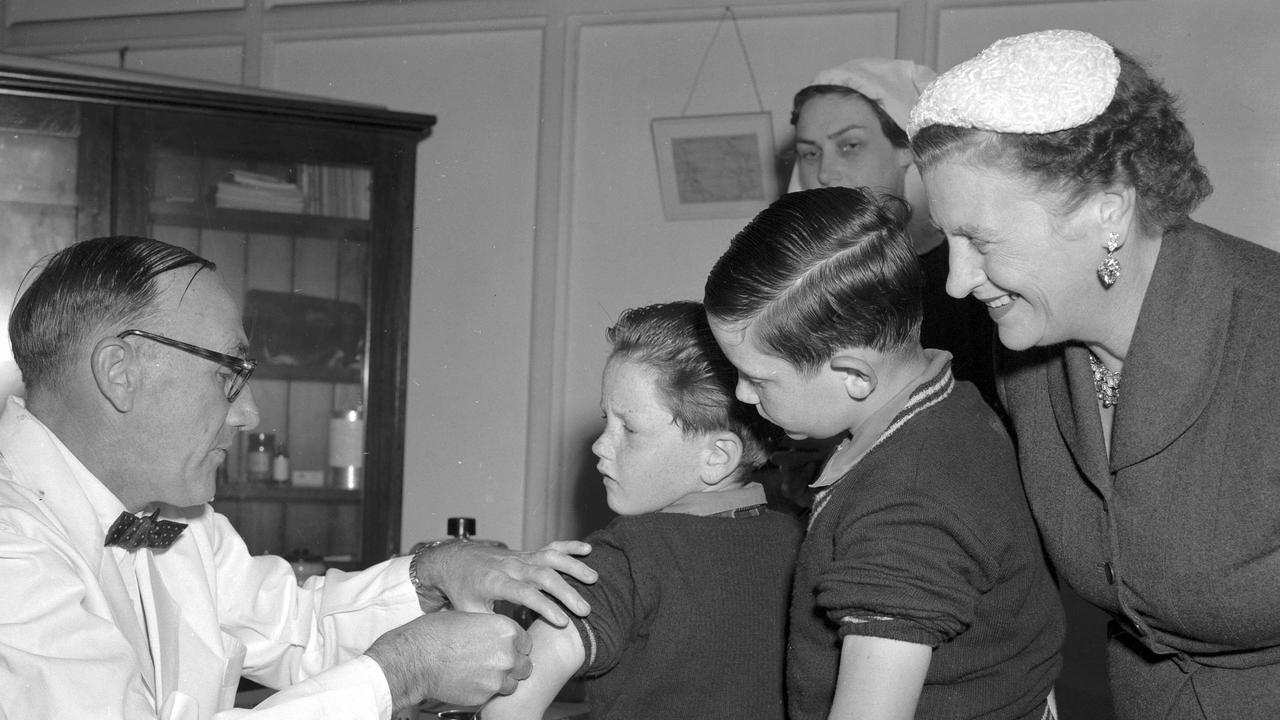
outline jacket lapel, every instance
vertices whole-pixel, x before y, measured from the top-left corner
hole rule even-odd
[[[110,606],[117,626],[125,636],[133,648],[138,661],[143,682],[154,699],[156,695],[156,675],[146,631],[138,622],[132,598],[128,592],[115,560],[111,553],[105,551],[101,556],[101,565],[98,575],[101,581],[102,588]]]
[[[1201,241],[1197,225],[1190,222],[1187,228],[1166,234],[1123,369],[1120,400],[1114,419],[1111,469],[1118,471],[1149,458],[1167,447],[1199,417],[1210,401],[1210,389],[1221,371],[1233,301],[1233,277],[1221,259],[1212,252],[1209,244]]]
[[[1081,346],[1071,345],[1065,347],[1061,355],[1045,364],[1049,398],[1059,430],[1069,451],[1086,477],[1104,497],[1110,497],[1111,481],[1107,463],[1107,454],[1088,358],[1088,350]]]
[[[145,575],[150,586],[151,606],[147,607],[152,651],[157,660],[158,696],[162,718],[192,704],[199,708],[199,717],[208,718],[220,710],[228,708],[233,695],[223,696],[230,675],[233,689],[239,677],[243,658],[228,658],[211,600],[207,592],[187,590],[208,588],[208,580],[193,576],[204,568],[194,538],[181,538],[173,547],[158,554],[148,550],[139,551],[138,563],[146,566]]]

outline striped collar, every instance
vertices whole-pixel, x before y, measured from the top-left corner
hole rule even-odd
[[[703,517],[721,515],[736,518],[735,512],[760,506],[766,504],[766,496],[763,486],[757,482],[750,482],[744,485],[723,490],[691,493],[680,498],[658,512],[694,515]]]
[[[924,371],[872,415],[838,446],[811,487],[821,489],[833,485],[846,475],[868,454],[918,414],[949,396],[956,385],[951,370],[951,354],[943,350],[925,349],[925,354],[929,362]]]

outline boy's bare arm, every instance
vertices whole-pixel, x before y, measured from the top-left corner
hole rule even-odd
[[[844,638],[836,690],[828,720],[913,720],[931,659],[933,649],[926,645],[883,638],[849,635]]]
[[[562,687],[582,665],[585,655],[582,639],[573,623],[559,629],[539,618],[528,629],[533,642],[530,654],[532,665],[531,676],[519,682],[514,694],[496,696],[481,710],[484,720],[540,720]]]

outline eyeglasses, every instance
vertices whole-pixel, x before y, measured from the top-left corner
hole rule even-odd
[[[258,365],[258,361],[254,359],[242,358],[225,354],[142,330],[130,329],[117,334],[118,338],[134,335],[172,347],[213,362],[232,371],[232,375],[227,380],[224,388],[227,401],[233,403],[245,386]]]

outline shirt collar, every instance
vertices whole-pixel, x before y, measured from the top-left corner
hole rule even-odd
[[[877,410],[839,445],[828,460],[818,478],[810,487],[819,488],[830,486],[846,475],[867,454],[918,413],[947,397],[954,388],[954,379],[950,371],[951,353],[942,350],[924,349],[928,364],[922,373],[904,387]]]
[[[766,504],[766,498],[763,486],[757,482],[750,482],[744,485],[721,490],[691,493],[680,498],[658,512],[693,515],[705,517],[722,512]]]
[[[121,501],[91,472],[83,464],[43,422],[26,407],[23,399],[12,395],[8,400],[11,406],[10,411],[17,413],[23,422],[33,423],[39,432],[45,435],[69,470],[74,481],[82,491],[101,527],[101,535],[105,536],[108,530],[125,508]]]

